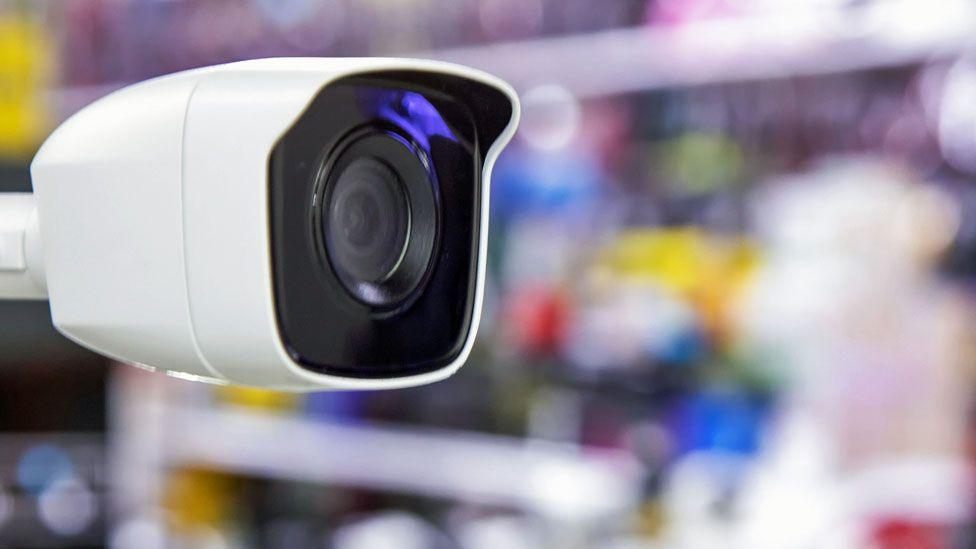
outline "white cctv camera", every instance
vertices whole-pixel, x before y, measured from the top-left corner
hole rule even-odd
[[[469,354],[479,321],[484,282],[490,169],[513,133],[519,113],[517,97],[508,85],[484,72],[420,59],[256,59],[179,73],[131,86],[97,101],[62,124],[43,145],[30,167],[35,194],[0,195],[0,297],[48,297],[55,325],[65,336],[105,356],[186,377],[285,390],[396,388],[441,380],[457,370]]]

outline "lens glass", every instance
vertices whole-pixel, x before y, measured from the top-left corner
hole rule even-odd
[[[404,136],[389,130],[367,127],[353,133],[326,156],[317,194],[320,201],[314,212],[323,259],[350,296],[377,312],[386,313],[403,307],[423,284],[429,270],[437,236],[436,185],[423,152]]]
[[[350,284],[368,283],[379,284],[390,278],[404,257],[410,229],[410,208],[405,188],[397,174],[380,160],[367,157],[354,159],[336,179],[333,190],[327,194],[329,198],[324,223],[325,244],[333,265]]]

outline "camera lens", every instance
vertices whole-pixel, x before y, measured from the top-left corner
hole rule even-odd
[[[326,159],[321,177],[319,205],[314,213],[322,252],[332,271],[347,293],[359,301],[375,309],[388,310],[403,306],[422,285],[430,265],[437,233],[436,185],[422,151],[405,138],[393,131],[365,130],[350,138]]]
[[[390,277],[403,258],[406,248],[410,224],[410,210],[405,188],[395,173],[379,160],[369,157],[356,159],[337,178],[327,213],[325,241],[328,254],[335,265],[353,279],[369,283],[381,283]]]

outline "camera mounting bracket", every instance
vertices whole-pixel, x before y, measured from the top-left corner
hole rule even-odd
[[[47,299],[47,292],[34,194],[30,193],[0,193],[0,300],[40,300]]]

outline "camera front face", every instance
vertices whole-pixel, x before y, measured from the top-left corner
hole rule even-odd
[[[398,377],[419,374],[445,367],[458,357],[471,329],[478,286],[478,256],[482,219],[482,169],[485,144],[477,107],[464,101],[460,88],[468,84],[459,79],[389,72],[346,77],[325,86],[273,149],[269,169],[270,234],[275,308],[280,338],[294,362],[315,373],[361,378]]]

